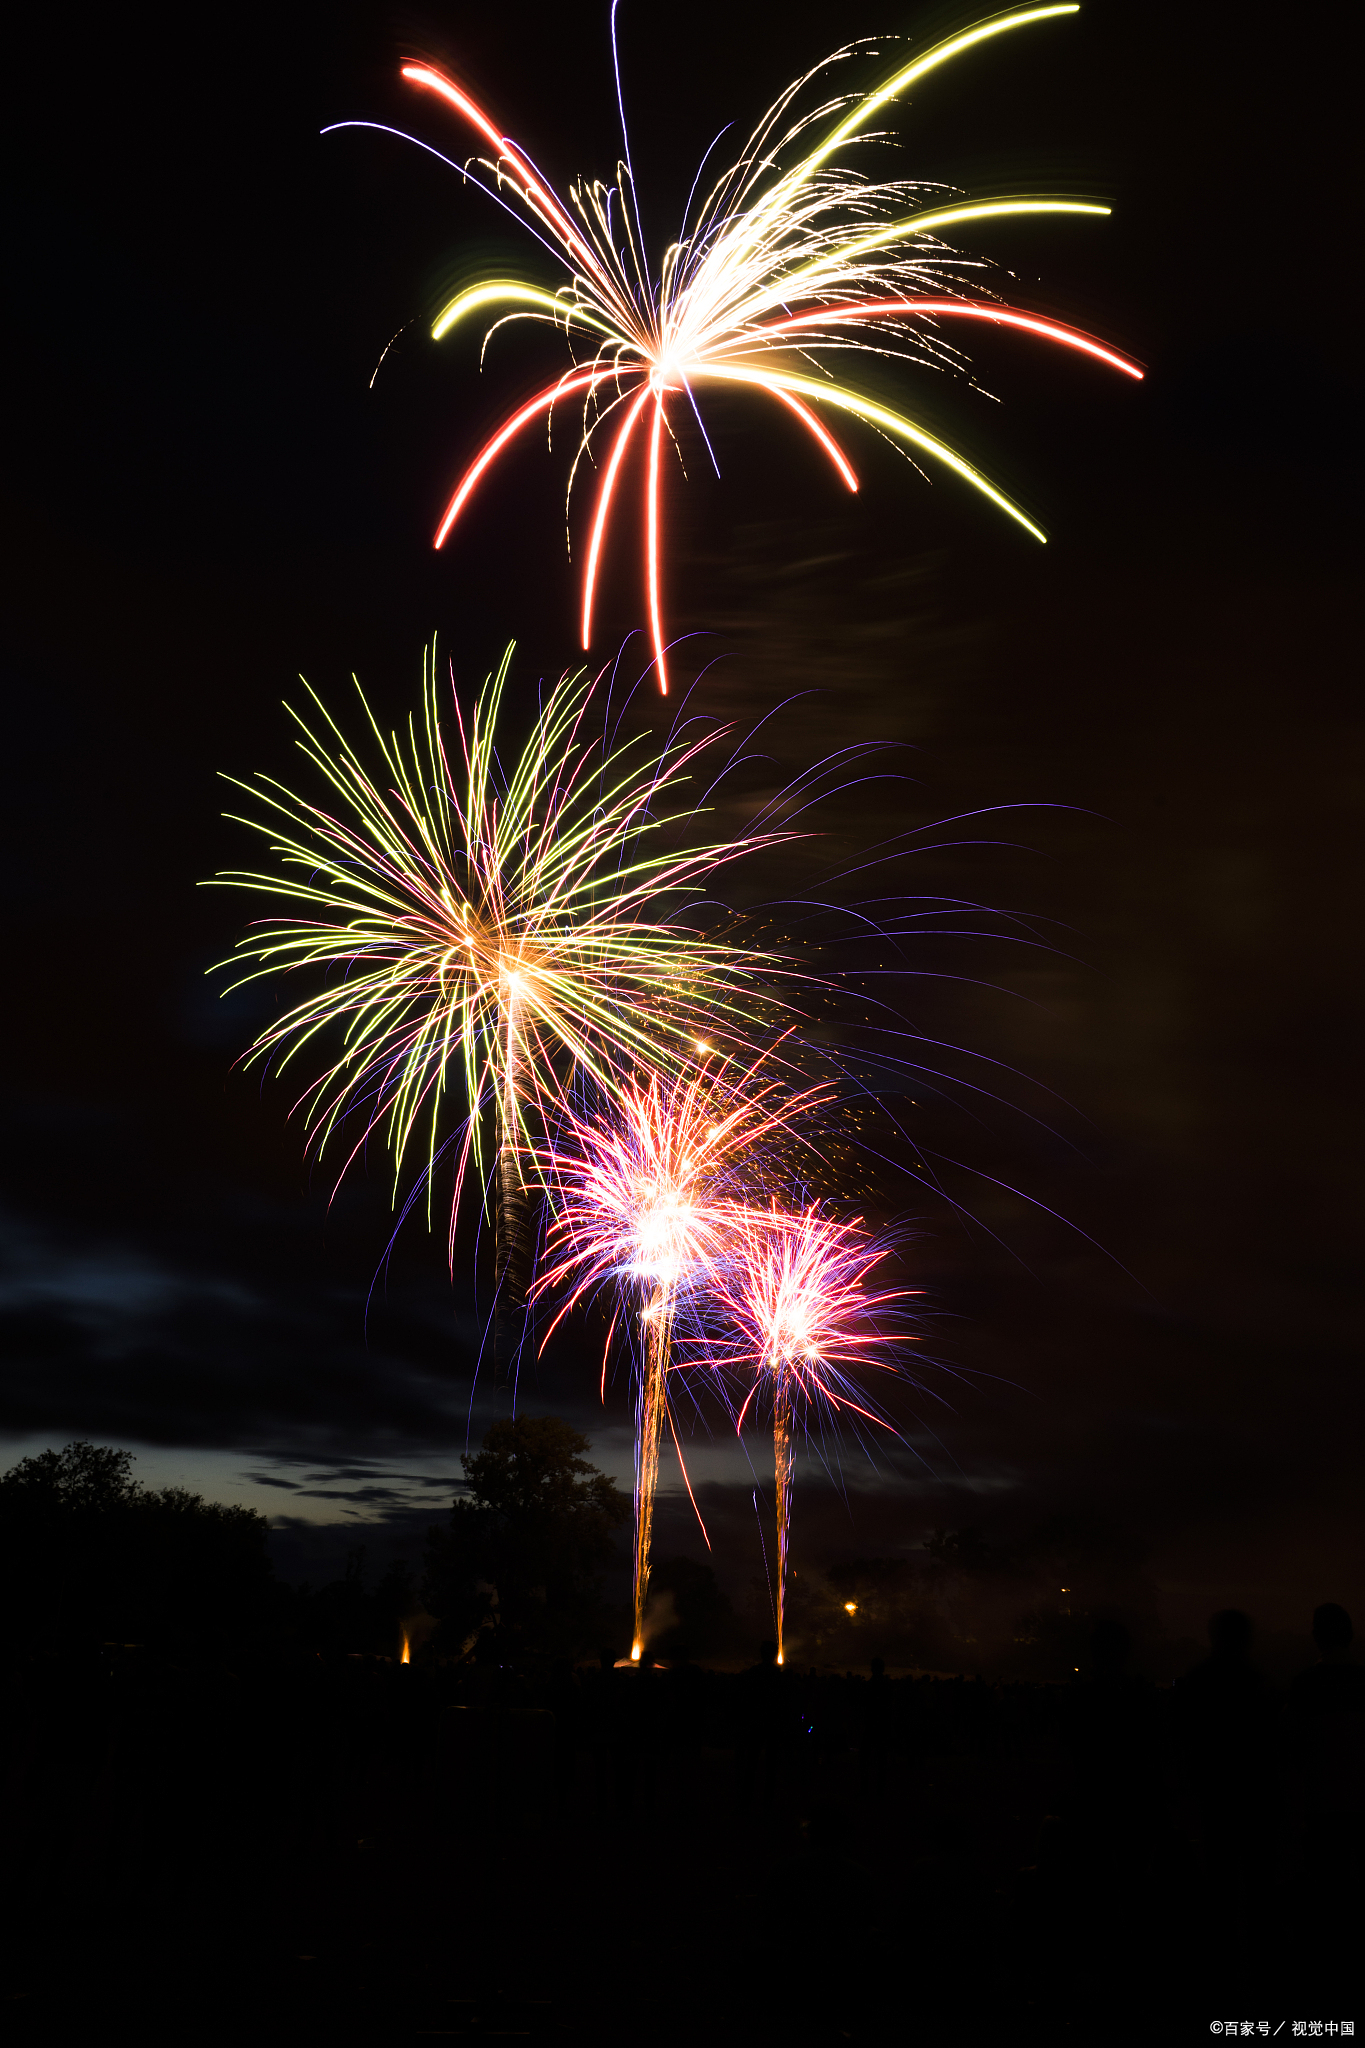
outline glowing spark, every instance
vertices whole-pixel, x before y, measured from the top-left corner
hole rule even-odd
[[[466,313],[491,303],[525,303],[547,311],[566,324],[584,325],[609,335],[613,331],[607,324],[543,288],[527,286],[510,280],[497,280],[466,290],[449,303],[432,329],[432,339],[441,340]]]
[[[865,125],[872,115],[927,73],[976,44],[1001,33],[1045,19],[1079,12],[1079,0],[1069,0],[1064,4],[1017,11],[985,21],[932,48],[928,53],[894,75],[886,85],[864,98],[819,148],[813,151],[776,189],[784,203],[844,141]]]
[[[666,695],[667,689],[660,610],[659,573],[659,483],[658,472],[660,439],[665,417],[662,392],[658,392],[650,435],[647,501],[647,570],[650,623],[660,692]]]
[[[961,457],[908,420],[871,401],[836,386],[823,385],[812,378],[715,364],[708,367],[710,377],[756,386],[778,397],[796,392],[842,409],[939,458],[1042,543],[1047,537],[1018,506]]]
[[[651,393],[649,385],[645,385],[631,405],[614,443],[600,490],[597,510],[593,525],[583,588],[582,642],[585,652],[591,645],[591,620],[599,557],[618,471],[637,420]]]
[[[1140,382],[1144,372],[1127,358],[1107,348],[1079,330],[1058,323],[997,306],[968,304],[960,301],[900,300],[873,303],[833,314],[824,311],[769,324],[760,331],[765,338],[791,334],[809,326],[831,326],[867,318],[882,318],[894,315],[919,318],[934,317],[974,318],[1029,332],[1089,354]]]
[[[912,180],[875,181],[833,159],[889,104],[942,65],[1009,31],[1079,11],[1068,4],[1014,9],[954,35],[897,70],[812,141],[809,120],[789,118],[794,95],[826,68],[819,65],[771,107],[736,160],[696,202],[698,174],[679,235],[655,275],[647,266],[628,151],[618,187],[579,181],[567,205],[476,101],[428,65],[403,66],[403,77],[438,96],[484,139],[498,203],[509,205],[566,269],[560,288],[494,277],[461,291],[441,310],[432,329],[438,338],[481,309],[544,322],[589,339],[597,354],[518,408],[477,453],[457,484],[435,536],[442,547],[478,481],[522,428],[569,394],[584,400],[578,455],[585,453],[623,403],[591,525],[580,608],[584,646],[591,642],[594,596],[620,473],[645,408],[654,401],[641,490],[649,632],[660,691],[669,689],[662,588],[661,473],[667,394],[712,384],[749,385],[781,403],[819,443],[850,491],[858,488],[853,468],[816,413],[830,405],[944,465],[1042,542],[1042,528],[966,459],[908,418],[830,375],[827,381],[801,373],[800,359],[866,351],[956,369],[962,361],[926,321],[974,319],[1029,333],[1139,379],[1140,367],[1095,339],[984,296],[976,262],[966,266],[940,238],[944,231],[1023,216],[1103,216],[1105,205],[1054,195],[967,197],[928,207]]]
[[[771,394],[788,406],[825,450],[851,492],[857,492],[859,486],[856,475],[838,445],[811,412],[789,389],[773,384]]]
[[[558,398],[600,381],[600,372],[591,371],[561,379],[522,408],[493,437],[461,480],[447,508],[437,533],[434,545],[440,548],[468,497],[484,472],[516,433]]]

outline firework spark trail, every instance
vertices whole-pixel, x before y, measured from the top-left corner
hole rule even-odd
[[[287,1066],[336,1032],[342,1045],[301,1097],[310,1140],[321,1153],[354,1111],[359,1129],[341,1171],[375,1133],[383,1133],[398,1181],[406,1152],[421,1138],[429,1215],[447,1089],[462,1096],[450,1224],[450,1254],[467,1169],[487,1184],[480,1111],[488,1104],[497,1126],[498,1280],[525,1245],[526,1162],[555,1107],[586,1077],[608,1098],[636,1063],[670,1074],[694,1056],[687,1018],[700,1008],[736,1029],[749,1012],[735,990],[734,969],[761,970],[770,956],[702,938],[675,915],[732,858],[793,836],[780,828],[657,850],[657,835],[696,824],[684,787],[718,737],[614,743],[584,730],[595,686],[582,675],[562,678],[546,696],[520,757],[504,772],[494,742],[512,648],[466,718],[454,702],[460,750],[447,747],[433,649],[425,668],[422,719],[385,738],[361,696],[378,764],[378,779],[314,696],[325,725],[319,735],[296,713],[301,750],[339,803],[334,814],[263,775],[245,788],[266,814],[238,820],[265,835],[278,864],[265,872],[233,871],[217,878],[296,907],[250,928],[237,951],[260,964],[232,986],[290,969],[318,970],[323,983],[260,1034],[248,1055]]]
[[[671,1422],[668,1388],[676,1320],[697,1315],[703,1295],[749,1220],[750,1203],[761,1194],[763,1148],[793,1131],[798,1119],[828,1098],[824,1084],[795,1089],[777,1072],[764,1073],[766,1057],[713,1065],[702,1041],[697,1067],[666,1082],[657,1075],[630,1082],[598,1115],[576,1110],[563,1113],[553,1148],[542,1161],[552,1213],[536,1295],[563,1292],[564,1300],[546,1338],[578,1301],[609,1288],[626,1308],[636,1302],[642,1337],[638,1367],[633,1659],[643,1651],[654,1508],[663,1428]]]
[[[477,159],[494,183],[483,185],[563,264],[568,279],[557,288],[513,278],[488,278],[451,298],[432,326],[438,340],[475,312],[496,306],[500,315],[484,339],[511,318],[545,321],[592,344],[595,355],[519,407],[488,440],[460,478],[436,533],[441,547],[482,476],[520,431],[568,395],[581,397],[585,411],[573,472],[619,404],[628,405],[607,459],[584,570],[581,615],[584,647],[591,642],[594,591],[619,473],[647,407],[651,410],[641,516],[650,635],[659,688],[668,691],[662,588],[661,455],[673,438],[668,402],[684,396],[706,435],[696,398],[698,384],[747,386],[779,402],[816,440],[851,490],[857,483],[847,458],[811,408],[828,404],[949,468],[1041,542],[1047,537],[1026,512],[962,456],[906,416],[875,402],[820,365],[827,381],[800,373],[800,362],[833,351],[863,351],[958,371],[964,360],[937,332],[942,320],[984,320],[1079,352],[1137,379],[1138,364],[1087,335],[986,296],[979,261],[958,255],[942,239],[944,231],[1022,216],[1104,216],[1108,206],[1059,195],[990,196],[925,206],[925,187],[908,180],[877,181],[832,160],[848,145],[879,139],[867,126],[878,112],[940,66],[1001,34],[1079,11],[1068,3],[1015,9],[937,44],[870,93],[845,95],[814,116],[791,117],[797,94],[859,47],[849,44],[792,84],[767,112],[732,166],[717,178],[693,211],[700,170],[679,233],[654,276],[647,266],[628,148],[615,186],[579,180],[566,202],[471,96],[428,65],[404,65],[403,76],[472,126],[493,155]]]
[[[632,1659],[639,1660],[644,1644],[644,1618],[648,1597],[653,1526],[662,1434],[668,1411],[667,1376],[670,1362],[675,1290],[669,1282],[660,1280],[642,1316],[644,1338],[642,1367],[637,1386],[636,1519],[633,1564],[633,1614]]]
[[[816,1208],[791,1213],[775,1207],[745,1217],[730,1257],[712,1275],[708,1319],[713,1333],[697,1347],[697,1356],[725,1374],[752,1381],[737,1417],[737,1427],[762,1391],[772,1402],[778,1558],[776,1607],[779,1663],[785,1657],[785,1600],[789,1559],[796,1423],[802,1412],[833,1420],[842,1412],[891,1428],[855,1376],[861,1371],[894,1369],[893,1347],[905,1341],[894,1320],[912,1290],[869,1286],[873,1272],[889,1255],[889,1243],[871,1237],[859,1221],[842,1221]]]
[[[778,1566],[776,1612],[777,1634],[777,1660],[780,1666],[785,1660],[785,1594],[788,1571],[794,1459],[793,1430],[793,1396],[790,1375],[784,1372],[775,1376],[773,1390],[773,1437]]]

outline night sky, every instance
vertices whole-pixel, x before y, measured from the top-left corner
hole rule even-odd
[[[1050,531],[1044,550],[944,474],[925,481],[871,434],[847,433],[864,485],[851,501],[784,419],[745,401],[707,403],[722,480],[696,444],[668,499],[670,605],[702,712],[748,725],[789,699],[735,805],[851,740],[896,742],[896,777],[830,804],[802,875],[896,832],[996,806],[1028,806],[936,834],[894,886],[1005,907],[1027,937],[926,942],[894,993],[914,1031],[982,1055],[909,1095],[914,1135],[952,1201],[905,1178],[895,1199],[929,1311],[924,1388],[889,1454],[798,1477],[797,1564],[912,1551],[932,1528],[980,1524],[1001,1541],[1052,1515],[1103,1515],[1146,1547],[1172,1637],[1229,1603],[1299,1635],[1318,1600],[1365,1609],[1351,1223],[1358,1179],[1349,1128],[1354,619],[1348,612],[1349,396],[1332,307],[1344,241],[1331,197],[1345,187],[1315,10],[1272,43],[1241,13],[1090,2],[1079,19],[1027,31],[944,72],[898,115],[897,175],[1105,197],[1111,221],[1009,225],[979,244],[1015,273],[1013,300],[1095,331],[1149,365],[1143,386],[1015,339],[972,335],[977,389],[918,371],[872,370],[869,381],[976,459]],[[274,998],[218,995],[248,903],[196,885],[247,852],[216,774],[292,773],[284,700],[303,674],[341,711],[354,670],[384,717],[406,716],[433,631],[471,692],[515,636],[520,699],[575,658],[574,574],[562,538],[567,447],[528,438],[442,556],[429,543],[452,480],[485,427],[561,366],[553,336],[509,337],[479,374],[477,332],[432,345],[429,316],[451,286],[531,251],[477,191],[391,137],[317,130],[345,117],[395,122],[460,155],[455,126],[396,78],[401,58],[425,56],[461,75],[552,177],[611,173],[617,150],[605,7],[418,10],[377,4],[34,18],[10,61],[5,883],[8,894],[0,1462],[83,1435],[136,1450],[138,1476],[260,1506],[278,1520],[281,1567],[326,1576],[348,1543],[410,1546],[500,1402],[470,1380],[480,1327],[469,1277],[412,1227],[371,1295],[392,1222],[379,1164],[342,1188],[306,1163],[287,1088],[234,1066]],[[715,130],[749,123],[797,70],[888,17],[793,6],[694,6],[681,22],[625,0],[622,53],[642,205],[661,245]],[[571,1417],[623,1478],[631,1459],[623,1388],[599,1407],[588,1340],[571,1335],[522,1379],[525,1407]],[[763,1570],[744,1450],[701,1435],[690,1449],[721,1576],[742,1587]],[[619,549],[604,594],[601,659],[644,624],[634,547]],[[706,1553],[676,1489],[666,1499],[659,1549]],[[894,26],[926,39],[972,16],[908,8]],[[780,893],[785,878],[755,870],[745,902]]]

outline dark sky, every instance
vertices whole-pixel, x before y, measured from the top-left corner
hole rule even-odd
[[[1280,1628],[1325,1597],[1363,1608],[1350,1115],[1353,737],[1349,411],[1338,319],[1343,173],[1327,11],[1300,12],[1273,42],[1244,11],[1092,0],[1079,19],[1024,32],[945,73],[898,116],[900,175],[1106,196],[1112,221],[1011,227],[991,239],[1015,300],[1094,329],[1150,366],[1144,386],[992,336],[972,349],[982,392],[908,372],[885,382],[1024,502],[1052,535],[1044,551],[943,475],[927,483],[870,435],[856,441],[863,491],[851,502],[784,424],[745,404],[712,407],[722,481],[694,462],[669,497],[671,614],[709,661],[698,707],[745,722],[798,693],[769,734],[772,785],[849,739],[896,741],[905,779],[832,807],[821,821],[831,861],[887,833],[988,806],[1037,804],[898,871],[898,888],[965,895],[1026,915],[1040,944],[927,946],[899,993],[914,1029],[996,1060],[998,1100],[927,1088],[915,1130],[971,1219],[907,1182],[901,1196],[941,1367],[877,1471],[845,1463],[846,1501],[812,1466],[798,1500],[809,1560],[912,1548],[932,1526],[982,1522],[1002,1539],[1052,1514],[1104,1514],[1146,1543],[1172,1631],[1233,1600]],[[385,1177],[358,1178],[327,1211],[328,1177],[306,1167],[285,1091],[232,1068],[263,1012],[205,982],[247,910],[196,882],[242,857],[214,775],[288,767],[284,698],[301,671],[336,705],[355,670],[385,715],[405,715],[433,630],[472,689],[515,635],[523,688],[574,659],[573,583],[563,544],[564,457],[529,441],[441,557],[429,545],[437,515],[478,430],[561,364],[554,339],[509,340],[479,376],[476,338],[432,346],[428,317],[448,284],[528,253],[480,195],[396,140],[317,130],[347,116],[396,121],[459,153],[455,129],[395,79],[400,58],[426,55],[460,72],[551,176],[610,172],[617,152],[605,9],[414,9],[378,4],[33,18],[9,65],[6,741],[7,1032],[0,1427],[7,1456],[84,1434],[137,1449],[140,1471],[280,1512],[288,1564],[444,1499],[461,1450],[495,1405],[469,1386],[478,1324],[470,1285],[414,1230],[365,1315],[389,1223]],[[626,0],[622,45],[643,206],[665,240],[701,150],[844,36],[886,24],[807,6],[694,6],[680,24]],[[521,1389],[530,1407],[574,1417],[618,1473],[629,1464],[623,1396],[601,1412],[585,1351],[569,1341]],[[721,1439],[694,1449],[722,1569],[740,1582],[760,1569],[744,1454]],[[629,556],[606,585],[603,653],[643,622]],[[920,37],[972,17],[910,8],[895,25]],[[670,1503],[664,1545],[701,1548]]]

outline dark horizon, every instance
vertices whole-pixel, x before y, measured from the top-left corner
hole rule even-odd
[[[991,237],[1022,301],[1096,331],[1147,364],[1140,388],[992,336],[970,350],[982,386],[933,390],[933,418],[1047,526],[1044,550],[936,473],[929,485],[868,434],[857,447],[863,490],[847,502],[782,425],[743,405],[716,406],[722,481],[694,467],[669,500],[671,613],[698,651],[697,707],[745,726],[792,698],[766,736],[774,785],[850,739],[895,742],[908,782],[827,808],[831,853],[966,811],[995,811],[984,838],[908,866],[903,887],[998,904],[1028,920],[1028,950],[991,938],[925,947],[905,997],[915,1030],[1001,1062],[1003,1102],[927,1087],[914,1131],[968,1217],[907,1178],[898,1194],[940,1364],[878,1470],[846,1455],[847,1502],[810,1459],[796,1486],[795,1568],[917,1553],[932,1529],[979,1526],[1003,1544],[1056,1517],[1100,1518],[1145,1545],[1167,1637],[1193,1641],[1215,1608],[1246,1608],[1268,1636],[1302,1635],[1319,1601],[1365,1610],[1349,1114],[1354,1042],[1342,912],[1352,900],[1345,382],[1323,312],[1265,311],[1266,254],[1313,279],[1333,274],[1339,223],[1300,196],[1341,191],[1336,118],[1301,50],[1227,43],[1225,23],[1089,0],[1082,14],[920,96],[897,121],[907,175],[1103,194],[1113,219]],[[522,687],[575,663],[573,586],[563,544],[564,450],[526,449],[439,557],[429,536],[460,461],[558,346],[515,337],[478,375],[476,343],[430,345],[425,317],[444,284],[491,257],[529,259],[482,196],[390,137],[317,132],[342,118],[396,119],[445,147],[440,117],[402,97],[397,60],[418,53],[458,68],[553,175],[609,171],[618,153],[605,22],[354,7],[95,24],[58,68],[34,23],[15,75],[13,446],[7,484],[11,931],[3,1344],[0,1463],[84,1436],[138,1452],[137,1476],[274,1509],[282,1569],[315,1577],[364,1539],[379,1562],[448,1503],[461,1452],[500,1408],[470,1377],[480,1329],[467,1276],[447,1276],[441,1236],[409,1225],[372,1295],[390,1231],[385,1173],[352,1176],[329,1209],[329,1176],[306,1163],[288,1088],[235,1068],[262,1012],[204,979],[251,914],[246,902],[196,885],[244,854],[215,776],[286,771],[299,672],[340,712],[355,671],[384,717],[406,715],[434,631],[471,694],[513,636]],[[747,119],[828,42],[815,8],[706,11],[680,45],[621,14],[637,171],[651,220],[669,220],[714,129]],[[700,1437],[692,1444],[711,1555],[676,1486],[663,1502],[659,1549],[706,1560],[745,1597],[762,1569],[744,1450]],[[527,1411],[565,1415],[623,1479],[631,1456],[624,1388],[601,1410],[588,1338],[555,1345],[522,1383]],[[624,549],[605,586],[603,658],[643,623],[639,582]],[[897,22],[917,38],[951,19],[930,8]]]

